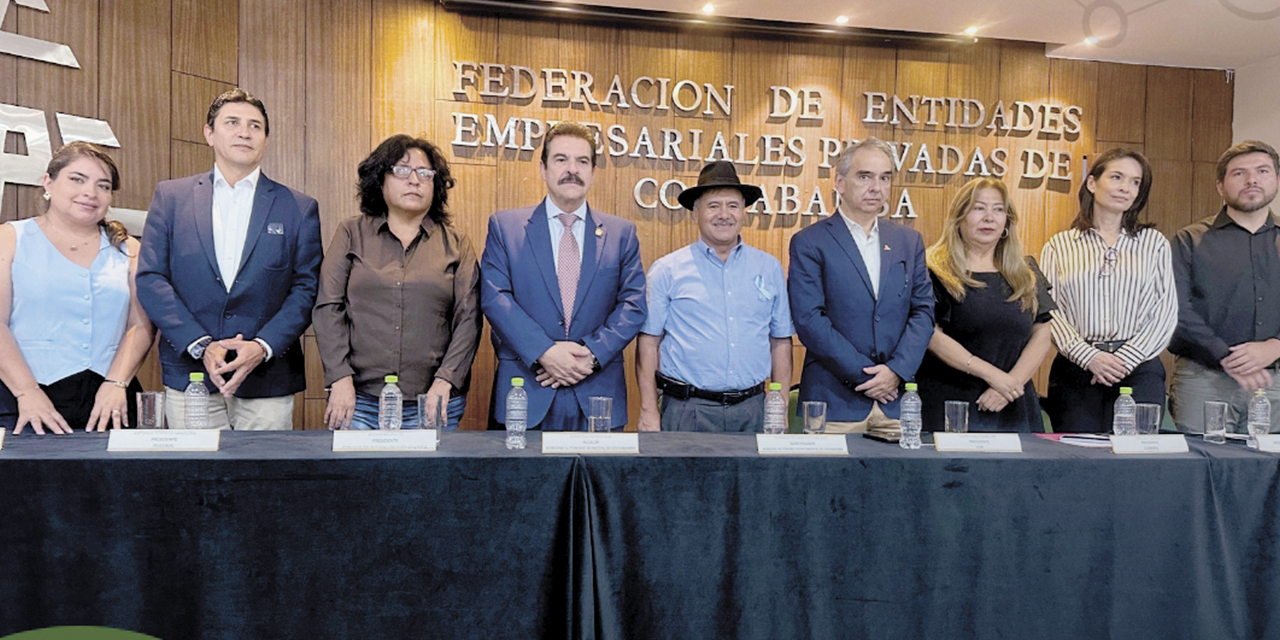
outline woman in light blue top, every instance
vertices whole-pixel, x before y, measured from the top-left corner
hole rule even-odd
[[[137,299],[133,286],[139,245],[118,222],[106,222],[104,218],[119,183],[118,169],[103,149],[79,141],[60,147],[51,160],[43,181],[47,213],[33,218],[0,225],[0,320],[0,379],[16,401],[5,407],[0,398],[0,427],[14,426],[16,435],[29,423],[35,432],[69,433],[73,427],[99,431],[128,425],[128,395],[126,390],[150,347],[155,332]]]

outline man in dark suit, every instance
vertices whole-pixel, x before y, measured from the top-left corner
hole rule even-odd
[[[839,213],[795,234],[791,242],[788,288],[795,331],[807,349],[802,372],[800,401],[826,401],[829,432],[861,432],[872,427],[895,426],[899,415],[898,396],[900,384],[914,377],[933,334],[933,294],[925,259],[923,239],[917,231],[880,217],[890,194],[894,170],[893,149],[885,142],[872,138],[846,148],[837,161],[835,187],[841,198]]]
[[[208,112],[203,134],[214,151],[215,165],[212,171],[158,184],[151,204],[142,241],[137,278],[138,297],[163,339],[159,345],[166,395],[166,418],[172,428],[185,428],[184,393],[190,373],[204,372],[211,392],[209,426],[218,428],[286,430],[292,427],[293,395],[306,387],[300,336],[310,322],[322,254],[317,201],[263,176],[259,166],[267,145],[269,122],[263,102],[237,88],[217,97]]]
[[[590,396],[614,397],[610,427],[623,427],[628,417],[623,349],[635,338],[646,318],[645,280],[634,223],[591,209],[585,201],[595,174],[597,149],[594,133],[579,123],[563,122],[549,128],[544,140],[539,167],[549,195],[537,206],[497,212],[491,216],[481,265],[482,279],[481,308],[491,324],[491,335],[499,361],[495,380],[494,419],[505,424],[505,401],[513,377],[524,377],[529,399],[527,426],[547,430],[581,430],[585,426]]]

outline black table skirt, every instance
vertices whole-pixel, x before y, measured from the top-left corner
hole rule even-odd
[[[443,451],[431,454],[332,454],[328,433],[225,433],[218,453],[107,454],[100,433],[59,437],[9,436],[0,455],[0,635],[54,625],[90,624],[129,629],[162,638],[769,638],[1280,638],[1280,457],[1191,439],[1191,454],[1153,457],[1126,457],[1023,437],[1024,455],[913,452],[850,436],[850,458],[758,457],[751,437],[701,434],[641,434],[641,456],[541,456],[537,433],[524,453],[506,452],[501,433],[446,433]]]

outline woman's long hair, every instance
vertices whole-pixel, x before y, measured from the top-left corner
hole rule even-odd
[[[54,153],[47,167],[46,173],[51,180],[56,179],[60,172],[79,157],[87,157],[95,160],[104,165],[110,176],[112,193],[120,189],[120,180],[118,168],[112,159],[102,147],[84,141],[75,141],[62,146]],[[118,221],[108,221],[104,218],[97,223],[106,232],[110,245],[125,253],[125,242],[129,235],[124,225]]]
[[[972,208],[979,192],[985,189],[994,189],[1000,194],[1004,204],[1006,217],[1005,229],[996,246],[994,260],[997,269],[1013,291],[1006,301],[1018,301],[1023,311],[1037,312],[1037,286],[1035,274],[1027,263],[1019,237],[1017,226],[1019,216],[1010,198],[1008,187],[999,179],[991,177],[980,177],[967,182],[951,202],[941,237],[928,249],[926,257],[928,266],[951,296],[958,300],[964,300],[967,287],[982,288],[987,285],[974,278],[968,264],[966,246],[960,232],[962,221]]]
[[[1138,223],[1138,218],[1147,204],[1152,184],[1153,176],[1149,162],[1141,153],[1125,148],[1119,147],[1107,150],[1096,158],[1088,174],[1096,182],[1100,180],[1105,172],[1108,164],[1117,159],[1130,158],[1136,161],[1141,166],[1142,176],[1138,192],[1132,204],[1122,215],[1122,230],[1132,236],[1142,229],[1154,227],[1154,223]],[[1094,227],[1094,217],[1095,197],[1093,192],[1088,189],[1087,177],[1081,184],[1078,193],[1080,206],[1079,211],[1072,223],[1072,228],[1084,232]]]

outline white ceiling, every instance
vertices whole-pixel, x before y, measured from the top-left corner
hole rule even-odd
[[[970,27],[978,27],[977,36],[1046,43],[1049,56],[1184,67],[1236,69],[1280,54],[1280,0],[810,0],[796,1],[760,0],[576,0],[591,4],[701,15],[701,7],[710,1],[715,7],[714,15],[834,26],[837,16],[847,16],[847,26],[939,34],[960,34]],[[1096,46],[1084,43],[1089,34],[1099,39]]]

